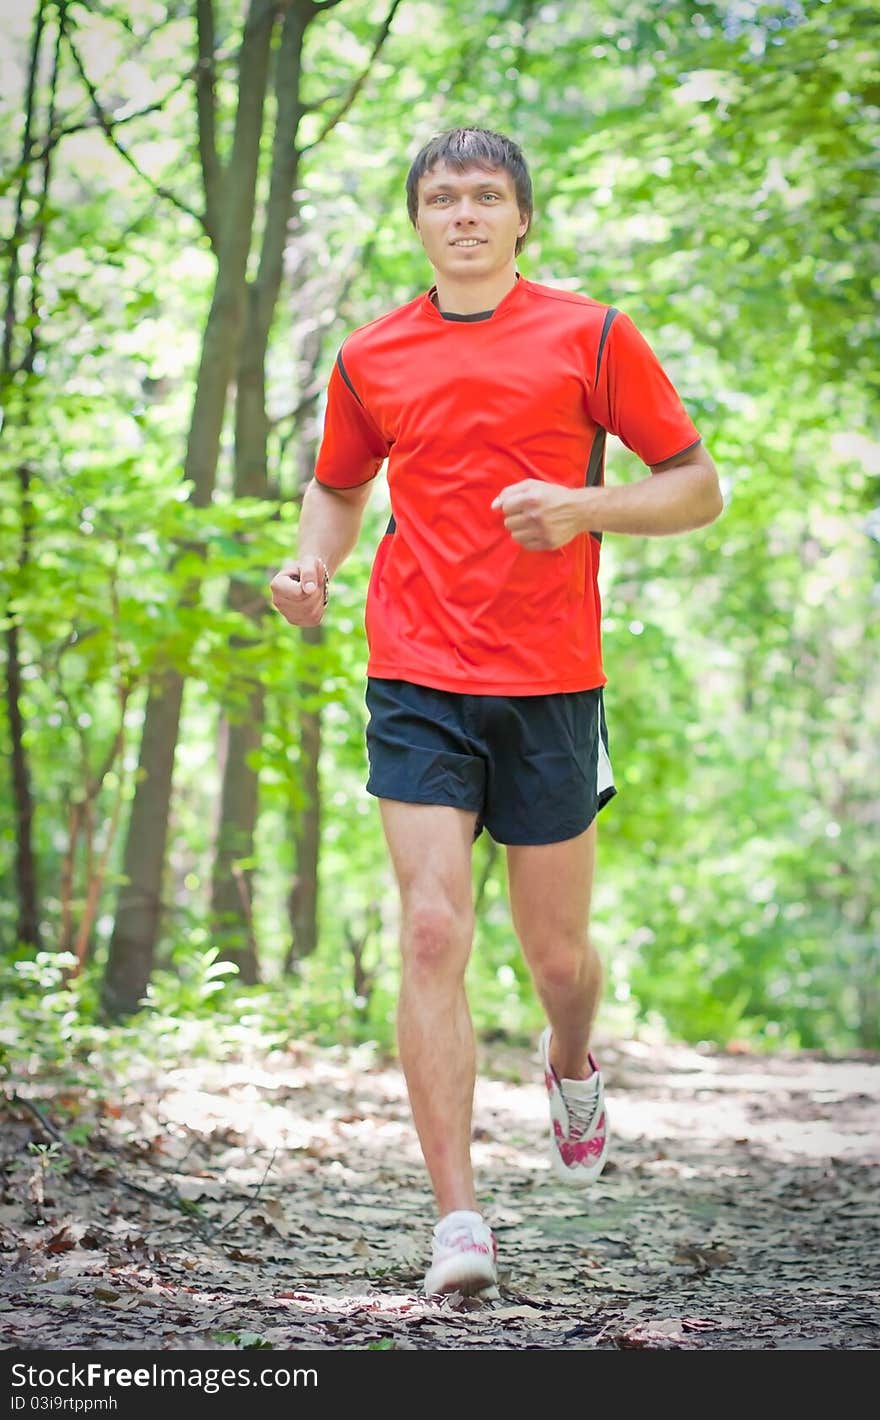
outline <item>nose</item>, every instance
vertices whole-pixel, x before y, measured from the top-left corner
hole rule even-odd
[[[470,198],[464,197],[460,203],[456,215],[456,223],[473,223],[476,219],[476,214],[475,207]]]

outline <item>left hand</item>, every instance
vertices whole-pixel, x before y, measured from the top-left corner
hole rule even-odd
[[[504,488],[491,504],[492,509],[500,509],[504,516],[505,526],[513,538],[529,551],[546,551],[561,547],[583,531],[576,495],[579,490],[534,479],[527,479]]]

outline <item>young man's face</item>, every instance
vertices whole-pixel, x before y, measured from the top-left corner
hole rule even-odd
[[[437,273],[455,279],[487,278],[513,261],[517,239],[528,229],[528,218],[520,213],[512,176],[504,169],[469,168],[461,171],[439,163],[419,180],[416,227],[430,262]]]

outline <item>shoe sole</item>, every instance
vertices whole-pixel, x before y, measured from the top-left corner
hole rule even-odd
[[[443,1295],[457,1291],[465,1296],[482,1295],[487,1298],[491,1291],[497,1298],[496,1275],[494,1267],[481,1265],[478,1259],[468,1265],[468,1260],[460,1257],[451,1257],[432,1266],[425,1278],[424,1290],[427,1295]]]

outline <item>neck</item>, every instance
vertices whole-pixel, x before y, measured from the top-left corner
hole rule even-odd
[[[515,265],[512,260],[507,267],[489,277],[483,277],[472,281],[450,278],[435,272],[435,281],[437,292],[437,302],[440,310],[448,313],[466,315],[495,309],[516,283],[517,277]]]

